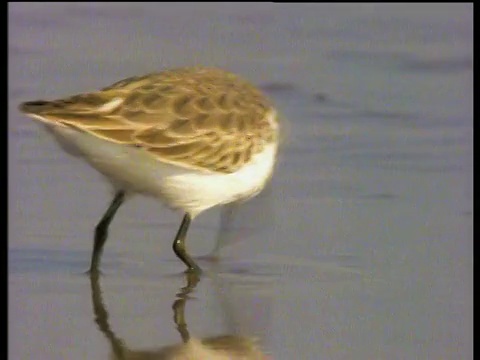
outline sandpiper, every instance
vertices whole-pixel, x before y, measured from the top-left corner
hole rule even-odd
[[[185,239],[190,222],[200,213],[215,206],[248,199],[258,194],[264,187],[272,175],[278,149],[279,129],[276,110],[268,99],[255,87],[237,75],[216,68],[193,67],[175,69],[122,80],[101,90],[51,101],[41,100],[21,103],[20,111],[42,122],[68,154],[81,157],[108,179],[115,188],[115,197],[95,229],[94,243],[89,273],[97,273],[109,226],[115,214],[128,195],[138,193],[158,198],[171,208],[183,211],[184,216],[173,243],[173,250],[192,273],[201,271],[186,250]]]

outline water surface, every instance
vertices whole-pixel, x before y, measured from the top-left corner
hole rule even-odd
[[[242,335],[259,339],[263,349],[276,359],[472,359],[473,329],[473,240],[473,6],[469,4],[348,4],[35,4],[9,5],[9,190],[9,354],[11,359],[107,359],[113,344],[97,322],[90,279],[80,274],[88,268],[93,229],[113,196],[105,180],[87,165],[63,153],[42,128],[16,111],[20,101],[46,99],[100,88],[125,77],[186,65],[218,66],[239,73],[262,88],[274,101],[284,116],[285,140],[272,186],[262,195],[241,207],[226,230],[218,208],[201,215],[190,228],[188,246],[195,256],[207,255],[222,238],[221,262],[199,261],[207,271],[185,302],[185,318],[192,336]],[[171,252],[171,242],[182,217],[151,199],[136,197],[124,205],[113,222],[103,258],[102,298],[112,332],[132,351],[151,351],[182,342],[173,319],[172,307],[186,283],[182,265]]]

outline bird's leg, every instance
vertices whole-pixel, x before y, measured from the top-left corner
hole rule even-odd
[[[125,197],[125,191],[118,191],[116,194],[109,207],[98,224],[95,229],[94,244],[90,268],[88,272],[90,274],[97,274],[99,270],[98,267],[102,253],[104,245],[108,236],[108,228],[111,222],[117,211],[121,205],[124,201]]]
[[[191,222],[191,217],[189,214],[185,214],[177,234],[173,243],[173,250],[177,256],[187,267],[187,272],[201,273],[201,269],[193,260],[188,254],[185,247],[185,240],[188,229]]]

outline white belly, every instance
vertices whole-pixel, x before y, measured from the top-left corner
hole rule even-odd
[[[54,126],[49,129],[61,144],[63,148],[73,155],[80,155],[96,169],[107,177],[116,188],[157,197],[165,201],[168,206],[187,212],[193,217],[205,210],[214,206],[228,203],[253,196],[260,192],[271,175],[276,158],[277,144],[270,144],[260,153],[255,155],[249,163],[235,173],[226,174],[195,170],[180,167],[161,162],[142,149],[108,142],[86,133],[62,126]]]

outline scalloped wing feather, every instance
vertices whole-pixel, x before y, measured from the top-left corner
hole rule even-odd
[[[27,102],[21,105],[21,111],[48,123],[73,127],[108,141],[136,146],[143,149],[159,160],[187,167],[225,173],[232,173],[248,163],[252,156],[261,151],[265,145],[276,140],[276,127],[271,124],[275,119],[275,112],[267,99],[252,85],[235,75],[218,69],[204,68],[183,68],[159,73],[125,79],[97,92],[82,94],[59,100]]]

